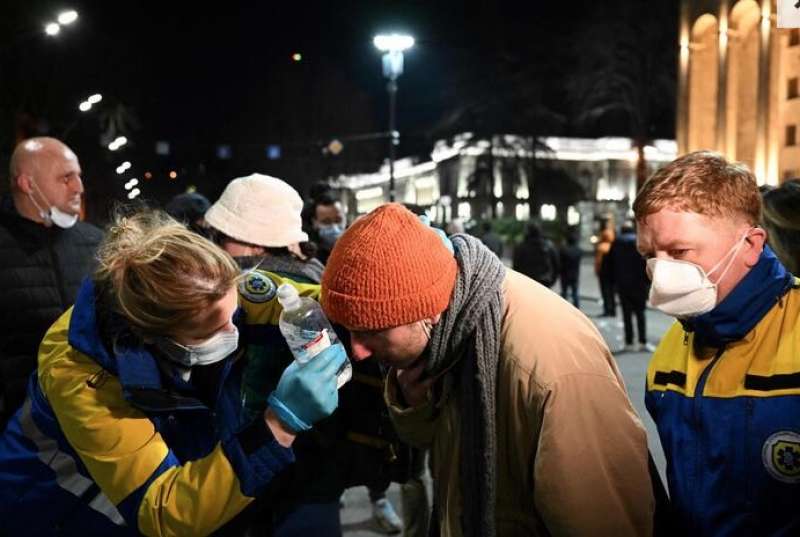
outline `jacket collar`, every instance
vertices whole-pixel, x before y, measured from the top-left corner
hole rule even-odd
[[[794,278],[780,262],[770,248],[766,245],[757,263],[722,302],[709,312],[694,318],[681,321],[686,331],[695,331],[695,339],[700,346],[721,348],[730,343],[743,339],[773,307],[793,286]]]
[[[12,227],[16,233],[24,233],[36,237],[41,237],[49,232],[52,233],[62,229],[55,226],[47,227],[43,224],[26,218],[19,214],[14,204],[13,197],[9,194],[0,198],[0,220],[4,225]]]
[[[617,240],[624,242],[636,242],[636,238],[637,238],[636,234],[633,232],[626,232],[628,233],[623,233],[617,236]]]
[[[202,402],[191,396],[193,389],[191,385],[181,379],[174,370],[169,376],[170,387],[164,385],[164,373],[159,366],[156,358],[129,331],[125,322],[116,315],[112,315],[111,326],[113,350],[113,355],[109,353],[103,342],[98,323],[97,312],[96,289],[94,282],[89,278],[85,278],[79,290],[69,324],[68,340],[72,347],[96,360],[104,369],[117,376],[122,387],[124,397],[132,404],[144,410],[153,411],[165,411],[183,409],[203,409],[207,408]]]

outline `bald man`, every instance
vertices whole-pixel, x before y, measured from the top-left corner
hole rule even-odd
[[[81,280],[92,270],[95,251],[102,237],[101,231],[93,225],[78,221],[83,190],[80,165],[75,152],[55,138],[39,137],[23,141],[14,149],[10,164],[10,195],[0,199],[0,429],[23,402],[27,380],[35,368],[39,342],[47,329],[73,302]]]

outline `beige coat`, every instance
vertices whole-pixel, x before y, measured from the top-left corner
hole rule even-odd
[[[628,398],[620,373],[600,334],[586,317],[550,290],[510,269],[503,284],[504,305],[497,391],[497,486],[496,523],[498,537],[551,535],[558,536],[642,536],[651,534],[654,503],[648,470],[646,433]],[[458,392],[444,393],[437,402],[404,409],[397,396],[396,376],[389,374],[385,396],[399,434],[412,445],[430,448],[441,536],[461,537],[460,514],[465,507],[460,502],[460,405]]]

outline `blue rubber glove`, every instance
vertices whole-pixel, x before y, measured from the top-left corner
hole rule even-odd
[[[454,248],[450,240],[444,231],[438,228],[431,226],[430,219],[427,215],[424,214],[419,216],[420,221],[425,225],[431,228],[440,238],[447,249],[452,253],[454,253]]]
[[[325,349],[308,362],[302,365],[294,360],[284,371],[276,388],[268,399],[269,405],[283,424],[295,433],[310,429],[312,424],[330,415],[338,407],[337,373],[347,358],[344,348],[340,342]]]

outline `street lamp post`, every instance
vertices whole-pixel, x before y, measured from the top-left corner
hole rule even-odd
[[[373,42],[376,48],[384,53],[382,59],[384,77],[388,79],[387,88],[389,100],[389,198],[391,202],[395,201],[395,180],[394,173],[395,147],[399,142],[399,134],[396,128],[396,106],[397,78],[403,73],[403,52],[414,45],[414,38],[407,35],[391,34],[389,35],[379,35],[374,38]]]

